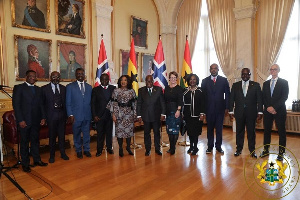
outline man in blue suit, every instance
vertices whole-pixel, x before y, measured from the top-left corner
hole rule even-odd
[[[71,123],[73,123],[73,137],[74,143],[78,158],[83,158],[82,151],[82,145],[83,147],[84,155],[91,158],[90,147],[90,133],[91,111],[91,102],[92,86],[84,82],[85,76],[85,72],[83,68],[77,68],[75,72],[75,77],[78,80],[67,85],[66,90],[66,104],[67,114]],[[83,140],[81,140],[81,131],[83,135]]]
[[[223,154],[224,152],[221,147],[222,143],[222,134],[224,115],[225,112],[228,113],[229,103],[229,98],[230,92],[228,80],[224,77],[218,75],[219,67],[217,64],[212,64],[210,67],[210,71],[211,75],[202,80],[201,88],[203,89],[206,97],[206,113],[207,129],[208,147],[206,151],[207,155],[211,153],[214,146],[214,129],[216,129],[216,138],[215,147],[218,152]]]

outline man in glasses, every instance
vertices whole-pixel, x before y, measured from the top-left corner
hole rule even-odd
[[[66,94],[66,87],[60,84],[59,85],[61,76],[59,72],[53,71],[50,77],[50,83],[42,87],[43,101],[44,108],[46,113],[46,118],[49,129],[49,140],[50,154],[49,163],[55,163],[55,151],[56,137],[58,137],[58,140],[61,157],[64,160],[69,160],[69,157],[66,155],[64,146],[65,138],[66,114],[66,106],[65,102]]]

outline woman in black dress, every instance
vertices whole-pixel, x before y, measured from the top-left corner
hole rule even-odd
[[[175,154],[176,145],[179,133],[180,126],[181,120],[181,109],[183,105],[183,90],[177,83],[178,74],[174,71],[173,71],[169,73],[169,84],[165,89],[164,95],[166,104],[166,130],[169,136],[170,148],[167,152],[171,154],[171,155]]]
[[[183,94],[184,105],[183,112],[184,119],[186,123],[186,125],[187,133],[190,139],[190,147],[187,153],[191,153],[192,155],[196,155],[199,149],[197,147],[198,140],[198,136],[201,135],[204,116],[205,114],[204,98],[204,94],[200,87],[198,87],[199,83],[199,77],[195,74],[190,74],[187,78],[188,87],[185,90]]]

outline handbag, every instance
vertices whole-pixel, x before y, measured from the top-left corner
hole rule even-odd
[[[180,127],[180,132],[182,136],[184,136],[187,130],[186,124],[185,120],[182,120]]]

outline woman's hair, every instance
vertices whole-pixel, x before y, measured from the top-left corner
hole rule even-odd
[[[117,85],[118,83],[118,88],[121,88],[121,81],[124,76],[127,80],[127,89],[132,89],[132,81],[130,76],[128,75],[122,75],[118,80]]]
[[[174,71],[173,71],[169,73],[169,80],[172,74],[173,75],[177,78],[178,78],[178,73]]]
[[[192,76],[195,76],[196,78],[196,85],[199,85],[199,77],[195,74],[192,73],[189,75],[188,76],[186,79],[188,86],[190,86],[190,83],[189,83]]]

